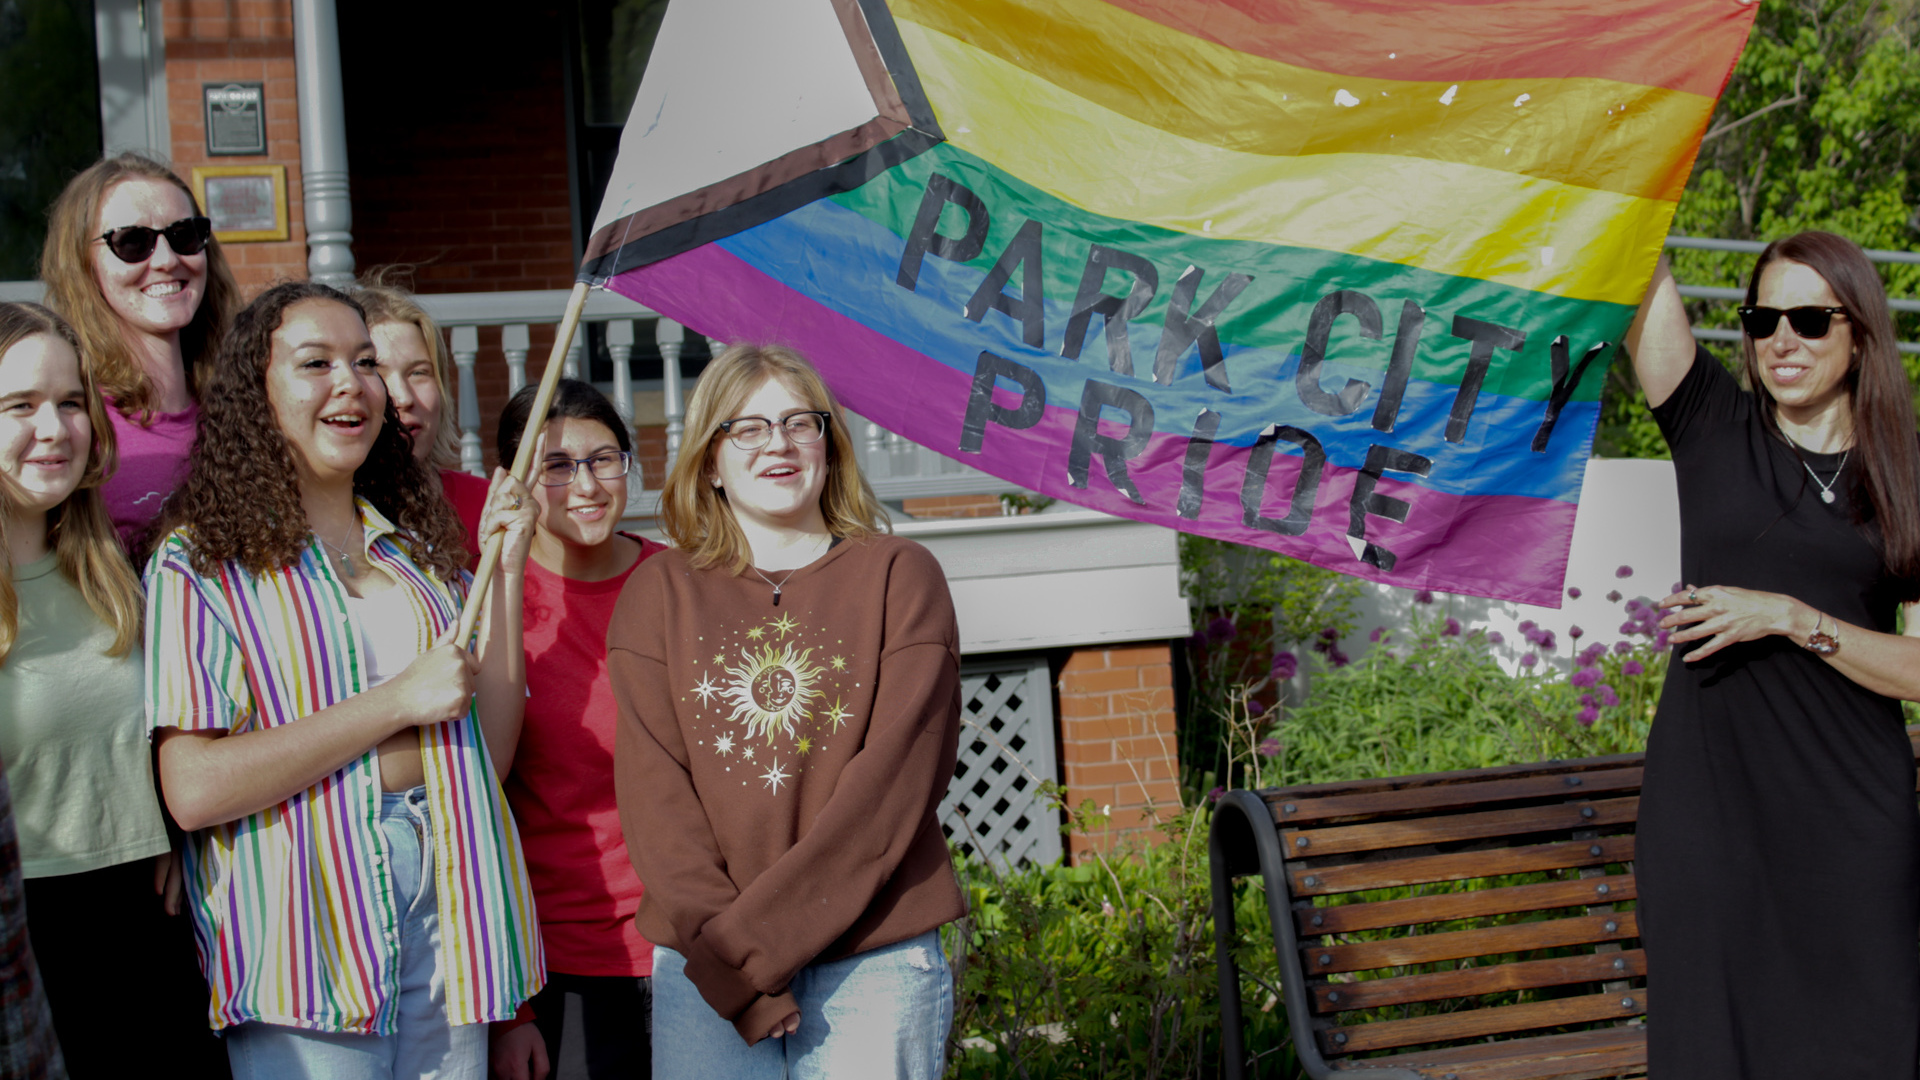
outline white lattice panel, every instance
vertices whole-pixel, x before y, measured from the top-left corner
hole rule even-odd
[[[940,808],[943,829],[952,841],[1007,868],[1057,861],[1062,852],[1059,813],[1038,794],[1042,780],[1057,780],[1054,722],[1048,663],[1043,657],[962,664],[962,728],[955,774]]]

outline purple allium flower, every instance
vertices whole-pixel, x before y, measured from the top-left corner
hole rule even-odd
[[[1605,656],[1606,648],[1604,644],[1594,643],[1579,653],[1576,658],[1578,664],[1582,666],[1593,666],[1598,664],[1599,660]]]
[[[1237,634],[1237,628],[1230,618],[1220,616],[1210,621],[1207,628],[1207,637],[1210,642],[1222,642],[1230,640]]]
[[[1628,601],[1625,606],[1625,611],[1630,615],[1637,616],[1647,607],[1640,598],[1636,598]]]
[[[1616,578],[1624,579],[1633,576],[1633,568],[1629,565],[1623,564],[1615,570]]]
[[[1270,668],[1270,674],[1274,679],[1282,681],[1291,680],[1297,672],[1298,662],[1294,654],[1289,651],[1283,651],[1273,656]]]
[[[1617,655],[1624,655],[1632,651],[1632,643],[1622,640],[1614,643],[1613,652]]]
[[[1629,677],[1643,674],[1645,670],[1643,666],[1636,660],[1629,659],[1622,666],[1622,674]]]
[[[1333,668],[1343,668],[1351,662],[1350,657],[1336,646],[1328,651],[1328,660]]]
[[[1223,786],[1217,786],[1208,793],[1207,799],[1211,803],[1215,803],[1225,794],[1226,790]]]
[[[1659,651],[1665,651],[1669,646],[1670,631],[1661,628],[1657,633],[1655,638],[1654,645],[1655,649]]]
[[[1193,648],[1198,648],[1204,645],[1207,641],[1204,631],[1197,631],[1186,639],[1187,644]]]
[[[1339,639],[1340,634],[1336,627],[1329,626],[1320,631],[1319,635],[1320,639],[1328,642],[1335,642]]]
[[[1619,704],[1619,699],[1615,690],[1609,684],[1599,684],[1594,691],[1603,707],[1611,707]]]
[[[1536,665],[1538,661],[1538,656],[1530,652],[1520,658],[1519,662],[1522,667],[1530,669]]]
[[[1553,652],[1556,647],[1556,638],[1552,631],[1542,630],[1536,640],[1536,644],[1542,651]]]
[[[1530,636],[1533,631],[1537,629],[1538,624],[1532,620],[1525,620],[1518,624],[1517,629],[1524,636]]]
[[[1584,688],[1593,686],[1599,681],[1601,674],[1599,668],[1589,667],[1582,667],[1574,672],[1570,678],[1571,685]]]
[[[1579,723],[1584,726],[1590,727],[1596,722],[1599,717],[1598,710],[1592,706],[1586,706],[1581,709],[1577,717]]]
[[[1581,596],[1583,592],[1577,587],[1569,587],[1566,591],[1569,598],[1578,600]]]
[[[1670,594],[1677,594],[1685,591],[1686,587],[1684,582],[1674,582],[1669,591]]]
[[[1423,589],[1415,593],[1414,600],[1415,603],[1429,605],[1435,603],[1435,594],[1430,590]]]
[[[1584,629],[1576,624],[1569,628],[1569,637],[1576,640],[1585,635]]]
[[[1609,602],[1616,603],[1622,599],[1622,594],[1618,589],[1610,591],[1605,597]]]
[[[1281,751],[1281,746],[1277,738],[1269,737],[1260,743],[1256,749],[1256,753],[1263,757],[1270,758],[1277,756]]]
[[[1594,695],[1591,693],[1583,693],[1579,696],[1579,700],[1583,706],[1593,706],[1595,703]]]
[[[1462,624],[1455,618],[1450,616],[1446,619],[1444,628],[1442,632],[1443,636],[1452,637],[1459,637],[1462,633]]]
[[[1263,714],[1266,710],[1265,704],[1256,699],[1248,701],[1247,706],[1247,712],[1249,717],[1256,717]]]
[[[1496,631],[1491,631],[1486,636],[1487,643],[1491,646],[1500,646],[1504,644],[1505,639],[1503,633]]]
[[[1377,643],[1381,642],[1385,636],[1385,626],[1378,626],[1370,632],[1369,641],[1373,643]]]

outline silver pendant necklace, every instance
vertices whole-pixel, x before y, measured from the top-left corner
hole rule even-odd
[[[1839,465],[1831,481],[1823,481],[1802,456],[1801,462],[1806,471],[1820,488],[1820,497],[1823,502],[1830,505],[1834,503],[1836,497],[1832,489],[1836,484],[1844,468],[1850,452],[1850,448],[1843,454]]]
[[[315,531],[313,535],[321,542],[324,547],[334,552],[338,559],[340,566],[340,571],[345,578],[352,579],[358,576],[357,570],[348,552],[332,544]]]
[[[782,593],[782,587],[800,568],[792,569],[778,582],[768,577],[756,567],[751,567],[757,575],[773,587],[773,593],[772,602],[773,606],[778,607]]]
[[[777,582],[770,578],[756,566],[749,564],[751,569],[764,581],[773,587],[773,593],[772,602],[775,607],[779,606],[783,585],[797,573],[799,569],[803,569],[818,557],[817,552],[813,558],[790,570]],[[830,549],[834,541],[832,537],[828,537],[825,547]]]

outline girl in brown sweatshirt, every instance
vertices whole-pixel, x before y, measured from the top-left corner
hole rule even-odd
[[[623,591],[609,631],[609,670],[618,708],[616,779],[623,828],[645,891],[636,924],[655,946],[654,1059],[656,1075],[677,1077],[938,1077],[952,1014],[952,983],[936,929],[966,911],[936,813],[955,761],[959,720],[958,637],[951,600],[938,563],[918,544],[882,533],[884,512],[859,473],[843,416],[813,367],[790,349],[736,345],[709,365],[690,404],[686,440],[662,494],[662,519],[677,547],[640,565]]]

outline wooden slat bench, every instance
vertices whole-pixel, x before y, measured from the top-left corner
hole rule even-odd
[[[1642,756],[1623,756],[1225,794],[1216,807],[1210,843],[1227,1077],[1247,1076],[1238,973],[1233,961],[1232,877],[1262,875],[1296,1055],[1313,1080],[1338,1075],[1393,1080],[1568,1080],[1645,1076],[1645,963],[1634,915],[1618,906],[1637,897],[1632,866]]]
[[[1292,1038],[1300,1064],[1313,1080],[1584,1080],[1646,1076],[1646,963],[1633,910],[1621,908],[1637,898],[1633,861],[1643,754],[1229,793],[1215,806],[1210,853],[1226,1077],[1241,1080],[1250,1064],[1243,1037],[1240,975],[1232,959],[1234,877],[1261,875]],[[1908,729],[1920,758],[1920,727]]]

